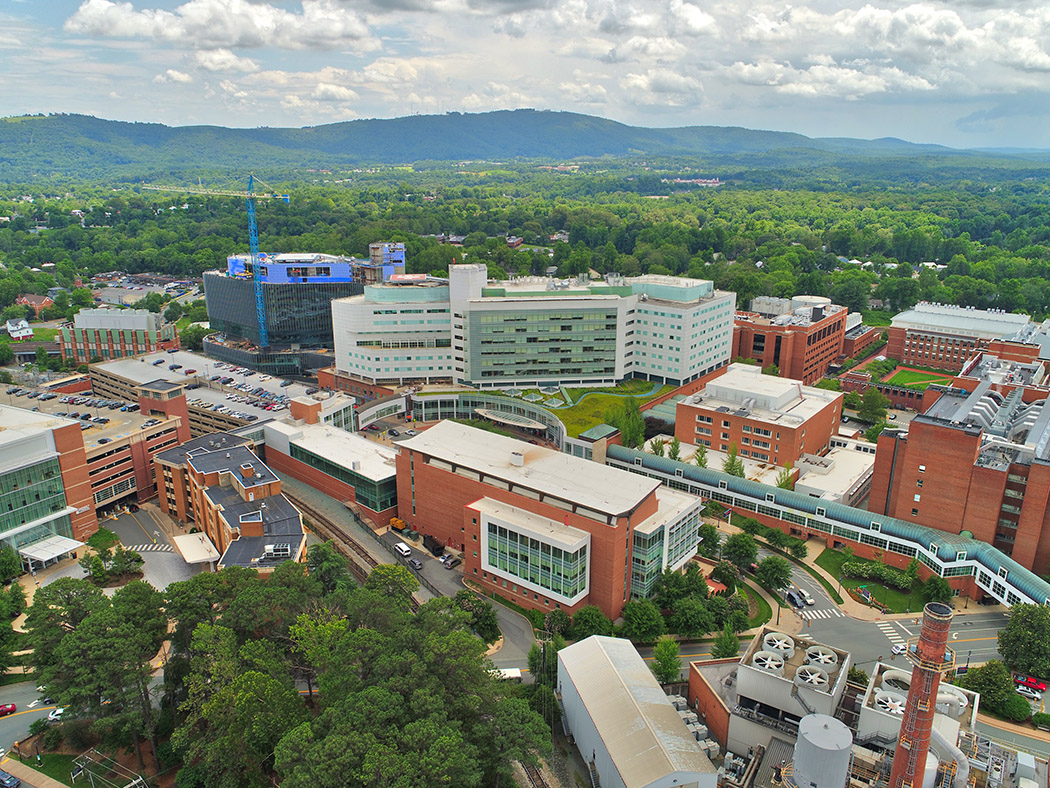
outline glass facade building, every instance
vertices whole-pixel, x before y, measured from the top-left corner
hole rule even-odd
[[[356,502],[376,512],[384,511],[397,505],[396,477],[392,474],[389,478],[378,480],[368,478],[338,463],[320,456],[292,442],[290,446],[290,456],[322,472],[331,477],[354,487]]]
[[[267,319],[267,329],[271,345],[299,345],[309,347],[331,347],[333,343],[331,309],[331,300],[363,293],[363,284],[346,281],[319,281],[292,283],[263,283],[262,287]],[[233,337],[247,339],[257,345],[259,334],[255,303],[255,287],[252,278],[232,277],[219,272],[206,272],[204,276],[205,296],[211,328]]]
[[[551,544],[532,534],[519,532],[510,526],[506,526],[490,521],[487,525],[487,568],[501,575],[541,589],[552,596],[571,601],[586,593],[588,586],[588,554],[589,544],[584,544],[575,550],[567,550]]]
[[[67,503],[58,458],[54,457],[9,470],[0,477],[0,539],[6,545],[15,549],[55,534],[72,538],[72,528],[68,515],[53,516],[67,508]],[[28,528],[24,526],[42,520],[46,521]]]

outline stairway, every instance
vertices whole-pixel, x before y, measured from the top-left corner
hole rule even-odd
[[[600,788],[600,781],[598,773],[595,765],[592,760],[589,764],[590,775],[591,777],[592,788]]]

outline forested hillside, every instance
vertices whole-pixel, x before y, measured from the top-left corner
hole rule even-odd
[[[372,240],[405,240],[410,271],[444,273],[452,260],[487,261],[493,273],[542,273],[553,260],[562,276],[582,272],[664,273],[712,278],[719,287],[737,292],[740,305],[756,295],[821,294],[860,310],[874,297],[899,310],[919,299],[1027,311],[1040,318],[1050,313],[1050,193],[1044,178],[987,183],[960,180],[949,185],[905,184],[889,189],[862,183],[850,188],[692,188],[664,182],[668,174],[621,162],[607,167],[585,167],[574,173],[537,170],[534,164],[392,168],[279,182],[292,200],[259,203],[260,244],[265,251],[305,251],[365,255]],[[158,271],[187,276],[224,265],[227,254],[248,249],[243,199],[160,193],[79,183],[73,191],[21,199],[9,190],[0,204],[0,215],[13,217],[0,228],[0,309],[22,291],[41,293],[56,283],[68,286],[76,272]],[[429,237],[442,232],[467,236],[462,250]],[[510,250],[502,239],[520,234],[533,249]],[[913,275],[914,267],[925,261],[945,267]],[[555,233],[568,233],[568,243],[550,241]],[[843,261],[839,257],[872,263],[867,268]],[[31,270],[55,262],[52,272]]]
[[[24,116],[0,120],[0,182],[21,182],[44,178],[108,178],[138,180],[170,175],[189,176],[257,170],[331,169],[363,165],[467,160],[598,159],[605,157],[685,157],[713,174],[741,178],[744,170],[801,172],[824,168],[829,179],[880,175],[887,180],[939,179],[947,176],[985,178],[999,172],[1023,176],[1049,170],[1037,153],[1024,157],[961,151],[930,145],[917,145],[898,140],[812,139],[799,134],[710,126],[657,129],[632,127],[605,119],[572,113],[517,110],[475,114],[459,114],[351,121],[301,129],[275,128],[238,129],[206,126],[172,128],[160,124],[119,122],[78,115]]]

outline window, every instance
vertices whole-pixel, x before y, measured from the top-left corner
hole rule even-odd
[[[916,508],[912,508],[911,513],[913,516],[918,515],[918,509]]]
[[[921,500],[921,495],[917,493],[913,495],[913,501],[916,502],[920,502]]]
[[[919,489],[923,487],[923,481],[924,480],[920,479],[916,481],[916,485]]]
[[[925,473],[926,471],[926,466],[924,465],[919,465],[917,470],[921,473]]]

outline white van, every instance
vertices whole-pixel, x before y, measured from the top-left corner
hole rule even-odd
[[[405,558],[411,557],[412,553],[411,548],[402,542],[397,542],[394,546],[395,551]]]

